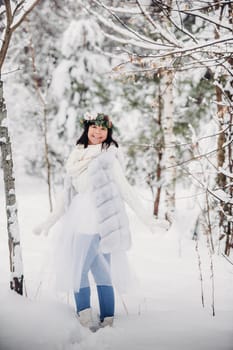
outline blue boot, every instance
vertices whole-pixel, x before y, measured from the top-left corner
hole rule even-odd
[[[104,327],[106,325],[111,325],[112,327],[114,312],[115,304],[114,295],[114,291],[112,286],[101,285],[97,286],[97,290],[99,302],[100,312],[100,321]]]
[[[78,313],[83,310],[90,308],[90,287],[86,287],[84,288],[80,288],[79,292],[75,292],[74,294],[76,306],[77,313]]]

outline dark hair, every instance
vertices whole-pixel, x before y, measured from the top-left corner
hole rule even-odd
[[[89,128],[91,125],[95,125],[95,122],[89,121],[85,121],[84,126],[84,130],[82,134],[78,140],[77,139],[76,145],[80,144],[84,145],[84,149],[88,147],[88,132]],[[112,128],[108,128],[107,131],[107,136],[106,140],[102,143],[102,148],[108,149],[107,148],[112,144],[113,144],[117,147],[119,147],[117,142],[112,138],[112,134],[113,132]]]

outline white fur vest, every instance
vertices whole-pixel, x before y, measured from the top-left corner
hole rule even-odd
[[[104,152],[91,161],[88,167],[88,172],[90,179],[91,188],[97,212],[97,216],[98,220],[101,239],[100,246],[101,251],[104,253],[114,252],[129,249],[131,245],[131,238],[128,219],[126,212],[124,203],[119,190],[114,180],[113,172],[112,170],[116,155],[115,152]]]

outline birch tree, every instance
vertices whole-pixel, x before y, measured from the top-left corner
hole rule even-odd
[[[15,188],[15,181],[13,169],[13,160],[11,143],[7,121],[7,111],[3,95],[2,67],[7,57],[8,49],[14,32],[26,18],[28,15],[39,2],[40,0],[29,1],[23,0],[19,2],[16,1],[4,0],[2,6],[0,6],[0,15],[4,22],[3,30],[1,39],[0,58],[0,142],[2,158],[2,165],[4,176],[5,200],[6,205],[7,225],[9,250],[10,268],[11,273],[10,288],[20,294],[23,295],[23,267],[21,247],[18,221],[17,214],[17,208]]]

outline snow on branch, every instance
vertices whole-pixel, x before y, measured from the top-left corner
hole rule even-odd
[[[221,189],[214,190],[210,190],[208,187],[208,192],[211,194],[218,200],[225,203],[226,204],[233,204],[233,198],[228,194]]]
[[[220,168],[219,169],[219,173],[221,173],[225,175],[225,176],[233,179],[233,173],[225,170],[226,169]]]
[[[135,47],[139,47],[144,49],[153,50],[157,49],[158,50],[160,49],[162,44],[157,43],[157,46],[153,44],[152,46],[150,43],[146,43],[139,40],[131,39],[126,39],[119,37],[118,37],[115,35],[109,34],[105,32],[103,32],[104,36],[109,39],[116,42],[127,45],[131,45]],[[166,48],[165,50],[167,50]]]
[[[160,3],[160,7],[164,14],[168,17],[168,14],[166,14],[166,10],[169,13],[176,12],[190,16],[197,17],[202,19],[206,22],[208,22],[214,24],[217,28],[221,28],[226,29],[232,32],[233,30],[230,26],[222,24],[222,20],[220,23],[218,16],[213,17],[215,16],[210,17],[206,15],[201,12],[200,11],[212,9],[213,11],[214,5],[214,4],[209,4],[205,7],[199,8],[185,9],[181,9],[178,5],[178,9],[171,6],[165,4],[164,3],[162,7]],[[233,3],[231,2],[233,1],[222,1],[224,5]],[[215,5],[220,6],[221,5],[221,1],[216,1]],[[159,7],[159,3],[158,1],[154,1],[158,5]]]
[[[141,14],[141,11],[137,10],[139,9],[134,8],[130,8],[126,6],[127,7],[115,7],[117,8],[109,6],[108,9],[113,12],[115,13],[119,13],[128,14],[126,15],[130,14],[132,15]]]
[[[202,11],[211,9],[215,6],[226,5],[233,3],[233,1],[221,0],[217,0],[215,1],[214,1],[210,3],[209,3],[205,1],[201,1],[199,2],[203,2],[204,5],[200,7],[193,8],[189,8],[188,12],[189,10],[190,12],[195,11]],[[187,6],[185,4],[185,8],[184,6],[183,11],[185,11],[187,10]]]
[[[41,0],[25,0],[20,2],[16,5],[15,11],[14,9],[13,14],[13,21],[11,29],[13,31],[23,22],[28,15]],[[19,10],[20,8],[20,12],[18,16],[16,16],[18,8]],[[22,15],[21,12],[24,12]]]
[[[172,59],[170,70],[174,67],[183,71],[192,68],[197,68],[201,65],[208,67],[211,63],[211,67],[220,65],[227,71],[226,63],[232,55],[233,30],[229,23],[228,17],[223,18],[213,4],[206,6],[206,9],[212,10],[205,14],[202,12],[202,8],[195,8],[190,5],[184,7],[178,2],[174,2],[173,7],[161,1],[153,1],[160,9],[161,14],[158,14],[157,20],[150,14],[150,6],[145,4],[142,0],[136,0],[134,7],[129,7],[133,4],[128,4],[120,6],[107,6],[102,0],[92,0],[91,5],[81,0],[79,0],[80,5],[96,18],[105,29],[105,37],[124,46],[129,45],[133,48],[139,48],[147,50],[151,50],[151,52],[146,51],[142,54],[138,54],[137,49],[129,55],[134,58],[133,63],[138,64],[137,71],[127,72],[132,75],[138,72],[142,73],[149,74],[156,70],[158,65],[155,60],[159,59],[159,64],[164,67],[168,65],[166,58]],[[194,34],[184,26],[183,19],[184,15],[199,18],[205,23],[209,25],[214,24],[216,30],[224,29],[221,37],[211,37],[215,34],[211,28],[210,36],[198,32]],[[152,39],[149,35],[141,34],[139,25],[136,29],[130,26],[124,18],[126,14],[131,15],[142,15],[150,26],[155,29],[153,33],[157,39]],[[190,59],[183,61],[179,68],[178,60],[186,56]],[[132,64],[132,59],[122,63],[122,66],[128,63]],[[176,35],[177,31],[184,34],[185,36]],[[222,1],[215,3],[220,6]],[[231,31],[230,35],[225,31]],[[103,13],[103,9],[108,12]],[[200,57],[195,57],[198,53]],[[119,66],[113,68],[117,70]],[[139,60],[137,63],[137,56]]]
[[[225,25],[224,25],[216,19],[217,20],[214,20],[211,18],[207,16],[202,13],[199,12],[197,13],[192,12],[188,11],[184,11],[180,10],[181,14],[182,13],[196,17],[198,17],[206,21],[207,22],[211,23],[215,25],[216,25],[216,27],[220,28],[220,27],[228,30],[232,32],[232,27]]]
[[[0,73],[8,50],[8,49],[12,34],[20,24],[24,21],[27,16],[40,1],[41,0],[23,0],[18,2],[13,6],[12,2],[9,0],[4,0],[6,13],[6,17],[5,22],[6,22],[2,35],[1,45],[0,52]]]
[[[126,24],[117,16],[108,9],[105,5],[98,1],[94,0],[92,1],[95,3],[101,6],[110,12],[113,16],[115,18],[119,21],[124,28],[124,29],[117,25],[110,19],[108,17],[108,19],[104,17],[95,11],[88,7],[81,1],[78,2],[82,5],[83,9],[84,8],[91,14],[97,18],[101,23],[112,30],[116,31],[115,32],[124,36],[127,38],[138,39],[142,40],[142,42],[144,42],[149,43],[153,45],[154,49],[158,44],[157,42],[139,33],[133,29],[131,28]],[[162,46],[167,47],[167,46],[171,47],[171,45],[172,44],[165,44],[161,43]],[[173,48],[175,46],[173,45],[172,45]]]
[[[145,17],[152,25],[160,34],[164,39],[174,46],[174,42],[177,47],[181,47],[180,43],[177,40],[175,36],[170,33],[169,33],[162,28],[159,24],[157,21],[157,23],[152,19],[150,15],[143,7],[140,1],[141,0],[136,0],[136,2],[138,5],[141,11]]]
[[[175,164],[171,166],[168,166],[164,168],[165,170],[172,167],[182,166],[183,164],[188,163],[192,161],[198,160],[200,159],[208,156],[219,151],[220,149],[228,147],[232,142],[232,140],[229,140],[229,141],[225,143],[223,147],[212,150],[203,154],[198,154],[198,155],[183,161]]]
[[[214,46],[218,44],[227,43],[233,42],[233,37],[232,35],[229,35],[225,36],[220,39],[207,41],[208,42],[201,43],[197,45],[189,46],[188,48],[188,46],[181,49],[159,54],[154,55],[150,55],[150,57],[157,58],[159,58],[169,56],[175,56],[177,55],[186,53],[191,52],[191,53],[209,46]]]

